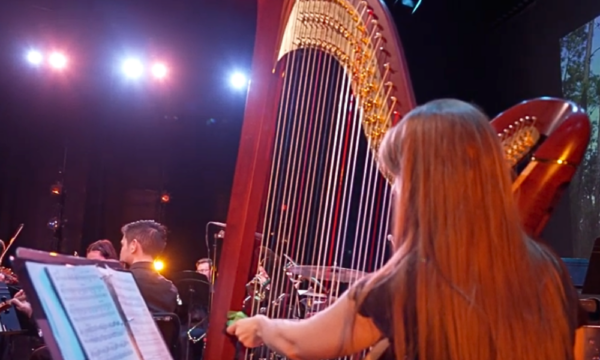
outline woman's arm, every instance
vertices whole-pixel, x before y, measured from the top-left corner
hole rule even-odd
[[[235,334],[245,346],[256,346],[261,341],[270,348],[277,352],[293,359],[301,359],[305,360],[314,359],[333,358],[353,354],[365,349],[374,344],[382,338],[382,334],[369,318],[364,317],[358,314],[355,302],[345,294],[331,306],[309,319],[297,321],[289,320],[271,319],[261,316],[240,320],[232,325],[227,331],[231,334]]]

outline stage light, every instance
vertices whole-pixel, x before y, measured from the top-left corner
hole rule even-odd
[[[152,67],[151,71],[153,75],[156,79],[161,80],[165,78],[167,76],[168,72],[168,68],[162,63],[155,63]]]
[[[64,54],[58,52],[54,52],[50,55],[49,60],[49,62],[52,67],[58,70],[61,70],[65,68],[67,64],[67,59]]]
[[[39,52],[35,50],[31,50],[26,54],[27,61],[33,65],[37,65],[36,66],[42,63],[43,61],[43,55]]]
[[[159,260],[155,260],[153,264],[154,268],[156,271],[160,271],[164,269],[164,265],[163,261]]]
[[[160,199],[161,203],[168,203],[170,200],[170,195],[168,193],[164,193],[162,194]]]
[[[57,182],[53,184],[50,189],[52,195],[57,195],[57,196],[62,194],[63,186],[61,182]]]
[[[47,226],[49,230],[54,231],[58,230],[60,226],[60,224],[59,220],[55,217],[54,217],[47,222]]]
[[[143,72],[143,66],[141,62],[139,60],[135,59],[128,59],[123,62],[123,64],[122,69],[125,75],[130,78],[137,78],[141,76]]]
[[[248,86],[248,80],[244,74],[237,72],[231,75],[230,82],[233,87],[237,89],[241,89]]]

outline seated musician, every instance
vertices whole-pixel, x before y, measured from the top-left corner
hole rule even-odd
[[[116,251],[110,240],[103,239],[94,242],[88,246],[86,253],[87,259],[96,260],[118,260]],[[12,305],[17,309],[29,317],[32,315],[32,309],[30,304],[27,300],[23,290],[16,293],[11,301]]]
[[[154,261],[163,250],[166,245],[166,227],[152,220],[143,220],[130,223],[122,227],[123,236],[121,243],[120,260],[128,265],[131,272],[137,283],[141,294],[152,313],[161,312],[174,312],[177,306],[178,291],[173,283],[162,276],[154,268]]]
[[[96,241],[88,246],[86,253],[86,258],[92,260],[119,260],[115,249],[110,240],[103,239]]]
[[[145,301],[151,313],[168,312],[173,313],[177,305],[177,290],[172,282],[160,275],[154,268],[153,264],[154,260],[163,250],[166,244],[166,228],[159,223],[149,220],[142,220],[125,225],[122,229],[123,237],[121,241],[122,246],[120,256],[121,261],[129,265],[129,269],[135,279],[141,294]],[[35,351],[29,360],[46,360],[51,358],[47,347],[43,346]],[[31,305],[26,301],[20,301],[13,299],[15,307],[31,316]]]
[[[205,276],[210,281],[212,281],[211,276],[212,278],[212,260],[209,258],[201,258],[203,259],[199,259],[196,263],[196,272]]]
[[[575,331],[578,326],[578,299],[567,272],[559,258],[543,244],[534,241],[524,234],[512,191],[510,170],[497,135],[482,112],[469,104],[455,100],[437,100],[416,108],[386,134],[379,151],[380,166],[394,179],[394,254],[383,268],[361,280],[329,308],[306,320],[294,321],[271,319],[260,315],[235,322],[226,330],[248,348],[263,344],[293,359],[334,358],[353,354],[377,344],[383,351],[383,359],[417,359],[478,360],[482,359],[555,360],[572,359]]]
[[[116,250],[110,241],[105,239],[96,241],[89,245],[86,251],[86,258],[92,260],[118,260]],[[31,318],[32,314],[32,310],[31,306],[22,290],[15,295],[11,301],[12,305],[14,305],[16,309],[22,312]],[[52,359],[46,346],[42,346],[34,351],[29,360],[43,360]]]

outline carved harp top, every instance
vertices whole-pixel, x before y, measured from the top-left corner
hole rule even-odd
[[[394,23],[382,2],[374,0],[259,0],[256,38],[251,79],[227,221],[227,231],[219,264],[219,275],[211,312],[205,357],[209,360],[233,359],[234,343],[224,333],[227,311],[244,309],[250,313],[263,312],[272,317],[308,317],[313,310],[313,305],[333,301],[336,295],[363,274],[380,266],[385,257],[389,207],[389,186],[376,166],[376,152],[386,130],[416,105],[401,45]],[[258,272],[257,265],[265,268],[269,277],[268,286],[258,280],[247,292],[246,284]],[[260,245],[253,240],[256,230],[264,235]]]
[[[513,187],[522,216],[525,231],[534,238],[539,237],[562,193],[567,187],[575,173],[586,151],[590,139],[591,125],[586,112],[571,102],[560,99],[546,97],[525,101],[516,105],[497,116],[491,123],[497,132],[505,151],[506,157],[516,174]]]

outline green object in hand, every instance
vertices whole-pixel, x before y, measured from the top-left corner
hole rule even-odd
[[[236,312],[237,311],[228,311],[227,316],[228,321],[226,323],[228,327],[232,325],[235,321],[242,319],[244,319],[248,317],[244,312],[240,311]]]

